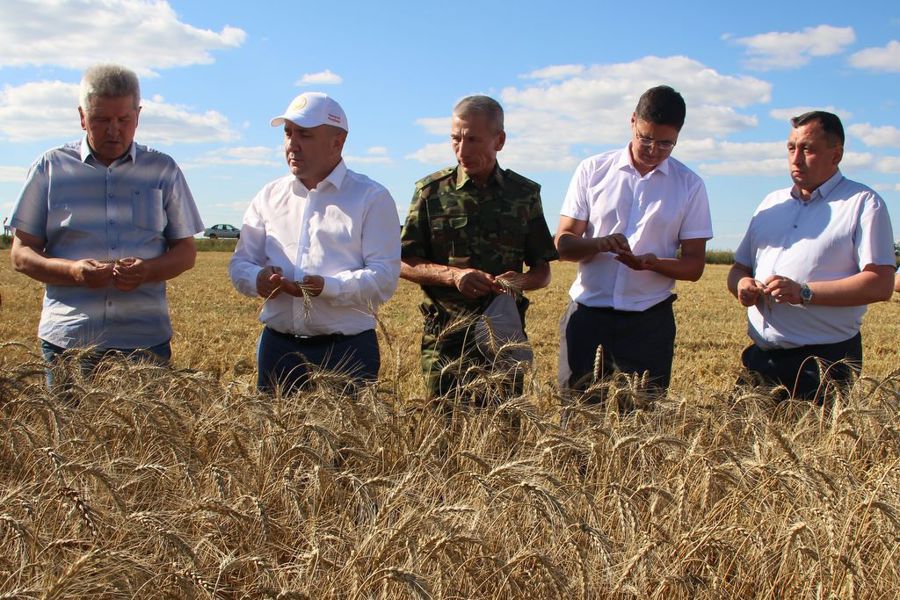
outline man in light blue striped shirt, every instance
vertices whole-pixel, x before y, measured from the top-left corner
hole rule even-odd
[[[145,356],[163,363],[169,361],[172,330],[167,307],[165,281],[193,267],[196,253],[193,236],[204,227],[182,172],[171,157],[133,142],[140,112],[140,87],[135,73],[117,65],[98,65],[87,70],[81,82],[79,112],[84,138],[48,151],[32,165],[10,222],[15,231],[11,254],[14,269],[47,285],[38,333],[44,355],[50,362],[68,348],[96,348],[96,358],[112,350]]]

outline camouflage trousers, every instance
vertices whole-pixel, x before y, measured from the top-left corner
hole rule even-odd
[[[421,345],[421,365],[425,382],[426,394],[429,399],[441,397],[483,407],[523,393],[524,369],[502,370],[495,368],[491,361],[482,354],[475,341],[474,323],[467,326],[456,327],[450,331],[441,328],[440,324],[426,318]]]

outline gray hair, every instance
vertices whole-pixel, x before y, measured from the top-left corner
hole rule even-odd
[[[93,99],[97,97],[120,97],[133,96],[135,110],[140,107],[140,85],[137,75],[131,70],[119,65],[109,64],[101,64],[90,67],[85,71],[80,84],[79,106],[85,110],[89,110]]]
[[[472,95],[461,99],[455,106],[453,110],[454,115],[460,117],[469,116],[475,113],[480,113],[485,115],[494,128],[497,133],[504,131],[504,114],[502,106],[495,99],[482,95]]]

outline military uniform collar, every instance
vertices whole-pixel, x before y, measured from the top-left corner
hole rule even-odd
[[[455,189],[458,190],[462,189],[471,179],[464,170],[457,164],[456,170]],[[489,184],[492,181],[497,183],[502,188],[505,183],[505,178],[502,170],[497,162],[491,175],[488,180]],[[475,185],[472,181],[473,187]]]

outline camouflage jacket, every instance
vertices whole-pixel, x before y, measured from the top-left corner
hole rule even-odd
[[[533,266],[543,261],[548,262],[558,258],[542,209],[539,184],[509,170],[503,170],[497,165],[487,186],[479,189],[458,166],[440,170],[418,181],[401,237],[403,257],[419,257],[440,264],[463,268],[475,268],[497,276],[508,271],[523,272],[523,265]],[[484,299],[466,299],[456,288],[438,286],[422,286],[428,299],[451,314],[482,311]]]

